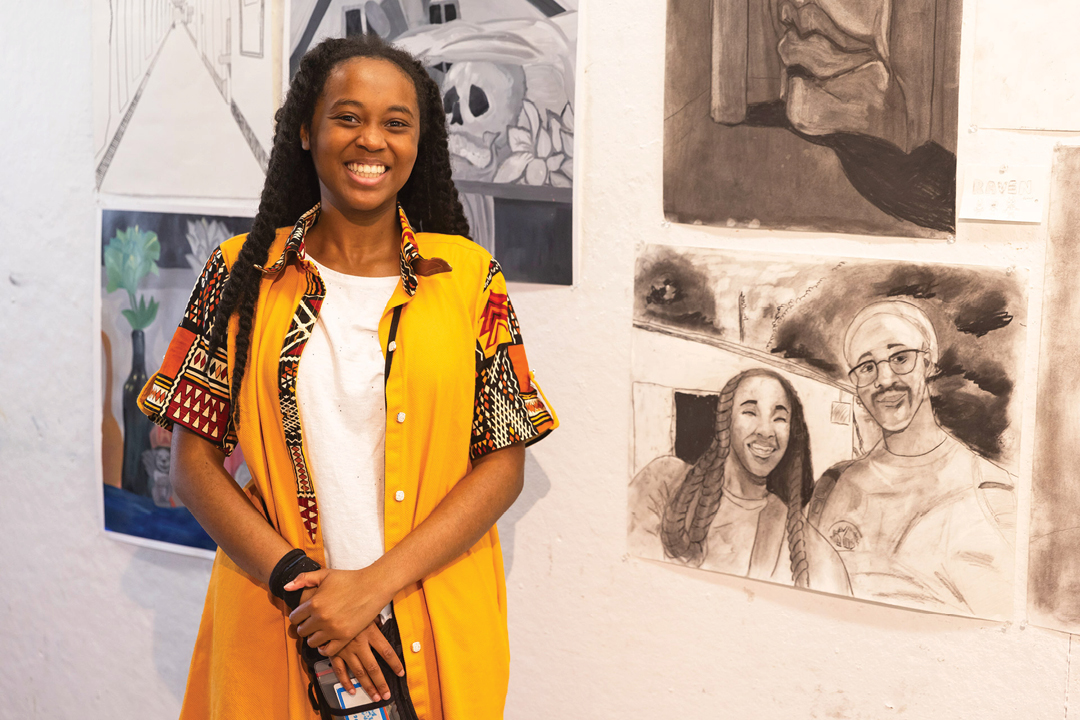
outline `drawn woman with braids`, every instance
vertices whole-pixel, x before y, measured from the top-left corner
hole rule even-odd
[[[337,683],[353,708],[386,706],[391,719],[480,720],[502,718],[509,662],[502,553],[494,523],[522,490],[524,445],[540,439],[557,425],[532,377],[501,269],[488,253],[465,237],[470,232],[451,178],[445,115],[438,88],[415,59],[370,35],[325,41],[305,55],[276,119],[275,137],[260,205],[250,233],[224,242],[209,258],[164,360],[139,397],[142,410],[173,433],[171,478],[176,493],[219,545],[180,718],[298,720],[330,717],[320,685]],[[241,489],[222,468],[224,457],[240,444],[253,479]],[[323,659],[331,661],[320,682],[313,671]]]
[[[632,519],[631,538],[652,532],[658,534],[664,557],[715,571],[832,592],[849,593],[848,584],[841,560],[819,534],[805,522],[804,508],[813,491],[810,440],[800,399],[791,384],[779,374],[765,369],[751,369],[738,374],[726,383],[719,396],[715,434],[710,445],[692,467],[674,458],[660,458],[645,468],[631,486],[634,494],[650,493],[655,521]]]

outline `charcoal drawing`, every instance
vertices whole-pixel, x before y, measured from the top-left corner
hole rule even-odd
[[[920,237],[944,237],[955,230],[956,127],[961,3],[957,0],[708,0],[669,0],[665,102],[664,211],[675,221]]]
[[[665,556],[710,570],[837,592],[849,592],[847,577],[837,555],[811,526],[807,528],[803,510],[813,491],[813,475],[810,460],[810,441],[798,393],[782,374],[768,369],[754,368],[740,372],[728,381],[715,398],[715,429],[706,449],[691,466],[677,456],[660,457],[648,464],[635,479],[633,490],[653,506],[653,529],[659,533]],[[826,555],[827,560],[814,560],[813,552]]]
[[[1058,147],[1054,153],[1050,198],[1051,205],[1046,256],[1037,399],[1028,578],[1028,617],[1032,623],[1073,633],[1080,631],[1080,483],[1077,479],[1076,441],[1080,434],[1080,414],[1077,409],[1077,389],[1080,385],[1080,366],[1076,361],[1076,340],[1080,327],[1080,292],[1076,280],[1080,271],[1080,252],[1076,249],[1080,224],[1080,148]]]
[[[1015,482],[1018,447],[1016,383],[1021,380],[1026,303],[1023,281],[1014,270],[888,261],[735,253],[707,249],[648,246],[638,258],[635,285],[633,372],[633,465],[629,493],[628,542],[631,552],[642,557],[928,611],[1002,619],[1011,612],[1015,539]]]

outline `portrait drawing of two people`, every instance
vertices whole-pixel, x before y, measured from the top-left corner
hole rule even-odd
[[[629,545],[635,554],[719,572],[936,612],[1001,618],[1011,611],[1015,514],[1014,480],[1008,473],[944,430],[931,401],[930,385],[942,361],[935,326],[918,305],[898,298],[866,304],[851,320],[841,344],[850,386],[881,438],[864,455],[835,464],[815,479],[811,464],[813,445],[800,396],[783,372],[764,367],[740,371],[719,392],[714,433],[707,449],[693,465],[673,456],[658,457],[637,473],[630,485]]]

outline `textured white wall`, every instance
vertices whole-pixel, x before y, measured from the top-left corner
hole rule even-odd
[[[1023,624],[1024,583],[1018,583],[1015,621],[1003,624],[927,615],[632,559],[625,554],[626,486],[629,479],[631,291],[635,246],[649,241],[741,248],[1027,266],[1033,283],[1026,394],[1033,398],[1045,227],[963,224],[955,244],[781,234],[669,225],[663,221],[661,193],[664,3],[653,0],[597,1],[582,7],[578,126],[579,284],[574,288],[512,287],[538,377],[564,426],[530,454],[526,492],[502,523],[508,555],[513,667],[507,717],[518,720],[569,715],[592,718],[870,718],[987,719],[1066,718],[1069,699],[1080,704],[1080,685],[1069,679],[1069,637]],[[5,3],[0,8],[0,212],[5,221],[0,256],[0,326],[6,350],[0,373],[0,718],[175,718],[209,572],[207,561],[123,545],[102,537],[94,445],[98,344],[93,327],[100,275],[94,211],[89,1]],[[961,162],[1046,163],[1054,143],[1076,137],[1046,133],[968,132],[976,2],[967,0],[961,87]],[[1021,538],[1025,529],[1032,436],[1023,435]],[[1025,428],[1032,427],[1034,401],[1024,406]]]

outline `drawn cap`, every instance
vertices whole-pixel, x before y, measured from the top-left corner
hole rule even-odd
[[[929,318],[922,310],[912,303],[901,300],[887,300],[873,303],[865,307],[853,318],[847,330],[844,341],[844,359],[851,367],[852,343],[858,330],[871,318],[882,315],[891,315],[903,319],[915,328],[923,336],[931,363],[936,364],[938,360],[938,345],[935,328]]]

